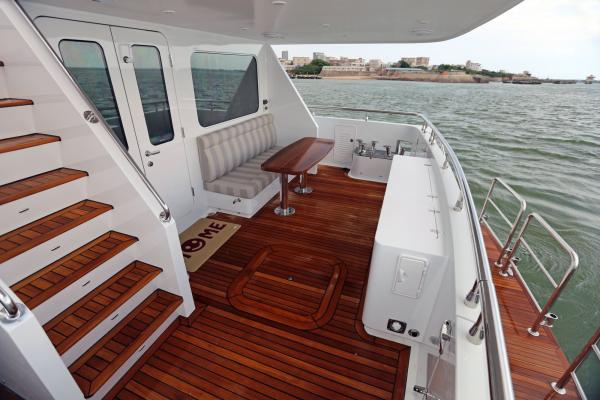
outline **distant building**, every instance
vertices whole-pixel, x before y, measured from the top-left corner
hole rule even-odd
[[[295,66],[301,66],[305,65],[310,64],[311,60],[311,58],[309,57],[293,57],[292,60],[292,64]]]
[[[281,59],[286,60],[286,62],[289,58],[289,54],[287,50],[283,50],[282,53]]]
[[[415,67],[428,67],[429,65],[429,57],[417,57],[416,60]]]
[[[324,53],[320,52],[313,52],[313,60],[321,60],[326,61],[326,57]]]
[[[336,66],[341,64],[340,61],[341,60],[337,57],[328,57],[330,56],[326,57],[326,61],[331,65]]]
[[[346,62],[341,64],[342,65],[357,67],[365,67],[366,65],[366,63],[364,59],[362,58],[358,58],[356,59],[346,59]]]
[[[383,65],[384,64],[382,60],[378,59],[370,59],[368,63],[368,67],[370,71],[375,71],[381,69]]]
[[[412,67],[428,67],[429,65],[429,57],[402,57],[401,60],[407,63]]]
[[[474,71],[478,71],[478,72],[482,70],[481,64],[479,63],[474,62],[468,59],[465,65],[466,69],[472,70]]]

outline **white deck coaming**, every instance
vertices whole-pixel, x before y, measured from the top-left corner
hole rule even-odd
[[[272,0],[208,0],[198,1],[174,0],[170,1],[158,0],[99,0],[95,1],[67,0],[40,0],[36,2],[75,10],[126,18],[210,32],[273,44],[308,43],[411,43],[443,41],[459,36],[485,23],[518,4],[522,0],[457,0],[452,2],[436,0],[379,0],[369,1],[327,0],[287,0],[284,5],[274,5]],[[266,37],[264,33],[273,33],[277,37]],[[175,13],[166,13],[162,11],[175,11]]]

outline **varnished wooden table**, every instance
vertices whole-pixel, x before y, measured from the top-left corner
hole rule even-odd
[[[311,193],[312,189],[307,186],[307,172],[321,161],[333,148],[334,144],[333,140],[310,137],[305,137],[283,148],[262,164],[261,168],[266,171],[279,173],[281,182],[280,205],[274,210],[277,215],[285,216],[294,214],[294,208],[289,206],[288,201],[288,175],[298,175],[300,178],[300,186],[294,190],[298,193]]]

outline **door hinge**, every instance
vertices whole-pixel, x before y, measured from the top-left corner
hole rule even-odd
[[[184,127],[181,127],[181,131],[182,137],[183,138],[187,137],[185,136],[185,132]]]
[[[191,187],[192,196],[195,197],[195,191],[193,187]]]
[[[173,68],[174,64],[173,65],[173,60],[171,54],[169,54],[169,59],[170,67]]]

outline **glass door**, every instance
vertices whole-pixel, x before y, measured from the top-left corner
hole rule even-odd
[[[169,51],[166,40],[160,33],[124,28],[110,27],[112,34],[125,90],[141,155],[143,167],[147,176],[171,208],[175,217],[183,216],[192,210],[193,200],[183,137],[175,100],[175,91]]]
[[[110,27],[105,25],[46,17],[36,18],[36,24],[62,58],[64,63],[82,89],[98,109],[117,137],[146,175],[150,181],[169,206],[175,218],[184,216],[192,210],[193,201],[186,154],[176,102],[174,83],[167,42],[160,33],[133,29]]]
[[[75,21],[70,21],[47,17],[39,17],[35,22],[55,50],[62,58],[63,62],[82,89],[98,109],[111,128],[114,134],[128,151],[134,160],[141,166],[142,158],[138,147],[136,135],[119,68],[112,37],[109,26]]]

